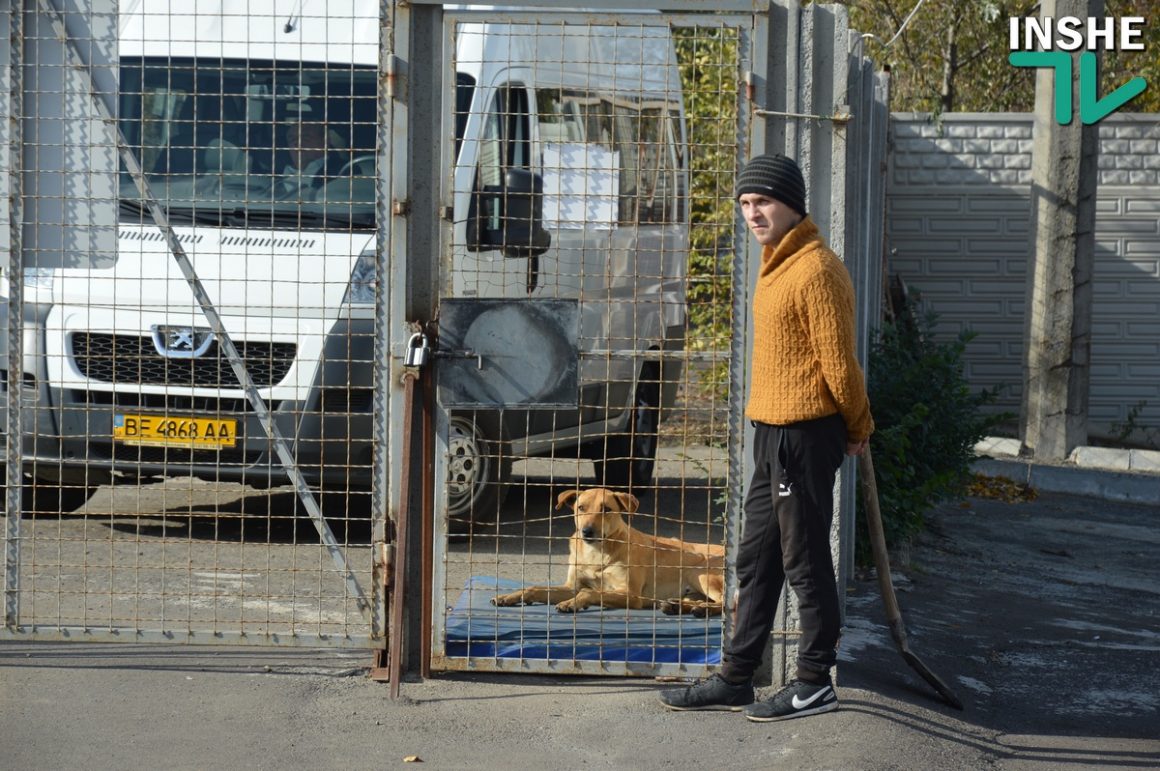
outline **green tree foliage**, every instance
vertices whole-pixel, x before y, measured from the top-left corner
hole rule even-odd
[[[886,46],[915,7],[917,0],[849,0],[850,27],[873,36],[866,44],[866,53],[881,65],[889,67],[892,74],[892,110],[937,113],[955,111],[1030,111],[1034,109],[1035,70],[1009,65],[1008,25],[1011,17],[1038,16],[1038,0],[926,0],[891,46]],[[1100,95],[1117,88],[1133,76],[1142,75],[1150,84],[1145,92],[1120,109],[1129,112],[1160,112],[1160,18],[1156,18],[1156,0],[1105,0],[1105,16],[1118,17],[1140,16],[1146,18],[1142,39],[1146,50],[1138,52],[1108,52],[1103,58]]]
[[[735,211],[731,192],[737,168],[738,148],[737,123],[740,74],[737,30],[721,27],[681,27],[674,30],[684,92],[689,137],[688,146],[691,175],[691,251],[688,274],[688,306],[690,325],[689,348],[719,350],[728,348],[732,305],[731,283]],[[717,381],[724,373],[724,368],[712,378]]]
[[[1155,0],[1106,0],[1105,14],[1119,18],[1128,17],[1141,17],[1145,19],[1141,41],[1144,47],[1142,51],[1121,52],[1117,51],[1109,52],[1102,58],[1101,85],[1101,96],[1137,76],[1143,76],[1148,84],[1144,92],[1121,108],[1120,112],[1160,112],[1160,9]]]

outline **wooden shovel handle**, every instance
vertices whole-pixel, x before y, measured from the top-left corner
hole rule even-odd
[[[888,553],[885,540],[873,461],[870,449],[868,445],[858,457],[860,486],[863,494],[869,533],[879,586],[888,620],[894,633],[896,626],[905,640],[905,632],[901,632],[901,613],[892,583]]]

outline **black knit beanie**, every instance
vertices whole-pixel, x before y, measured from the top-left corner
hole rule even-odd
[[[737,178],[735,188],[735,199],[746,193],[762,194],[781,201],[803,216],[806,214],[805,201],[805,185],[802,173],[795,161],[781,154],[775,155],[760,155],[753,158],[744,166]]]

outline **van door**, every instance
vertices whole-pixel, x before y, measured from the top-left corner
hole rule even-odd
[[[529,270],[531,257],[506,255],[494,235],[503,231],[501,206],[505,178],[510,170],[533,171],[531,140],[529,90],[518,80],[512,79],[510,70],[502,82],[483,95],[487,106],[480,116],[477,140],[465,137],[456,178],[471,185],[467,199],[457,196],[457,203],[466,203],[466,217],[457,231],[454,259],[452,297],[526,298],[533,279]],[[463,164],[472,164],[470,177],[463,176]]]
[[[544,164],[541,144],[536,139],[534,92],[528,85],[532,74],[510,69],[504,71],[489,94],[480,94],[483,106],[473,142],[472,115],[468,116],[456,179],[470,185],[466,219],[462,232],[462,247],[456,247],[453,277],[455,296],[489,298],[584,299],[579,281],[583,271],[577,261],[583,259],[584,249],[577,248],[576,235],[588,232],[585,228],[564,233],[548,215],[543,221],[551,237],[546,249],[516,256],[495,244],[495,233],[502,231],[501,209],[511,201],[501,203],[500,197],[506,194],[505,181],[512,170],[522,170],[543,181]],[[580,412],[569,410],[508,411],[509,437],[514,439],[551,433],[580,423]],[[599,322],[593,327],[592,311],[582,305],[582,338],[599,333]],[[464,165],[474,163],[470,179],[463,176]],[[589,401],[595,404],[601,397],[590,394]],[[569,254],[566,265],[561,262],[561,253]],[[591,245],[601,252],[608,244]]]

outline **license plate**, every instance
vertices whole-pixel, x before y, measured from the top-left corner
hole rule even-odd
[[[127,444],[200,449],[218,449],[235,447],[237,442],[236,420],[230,419],[125,414],[114,416],[113,431],[114,438]]]

